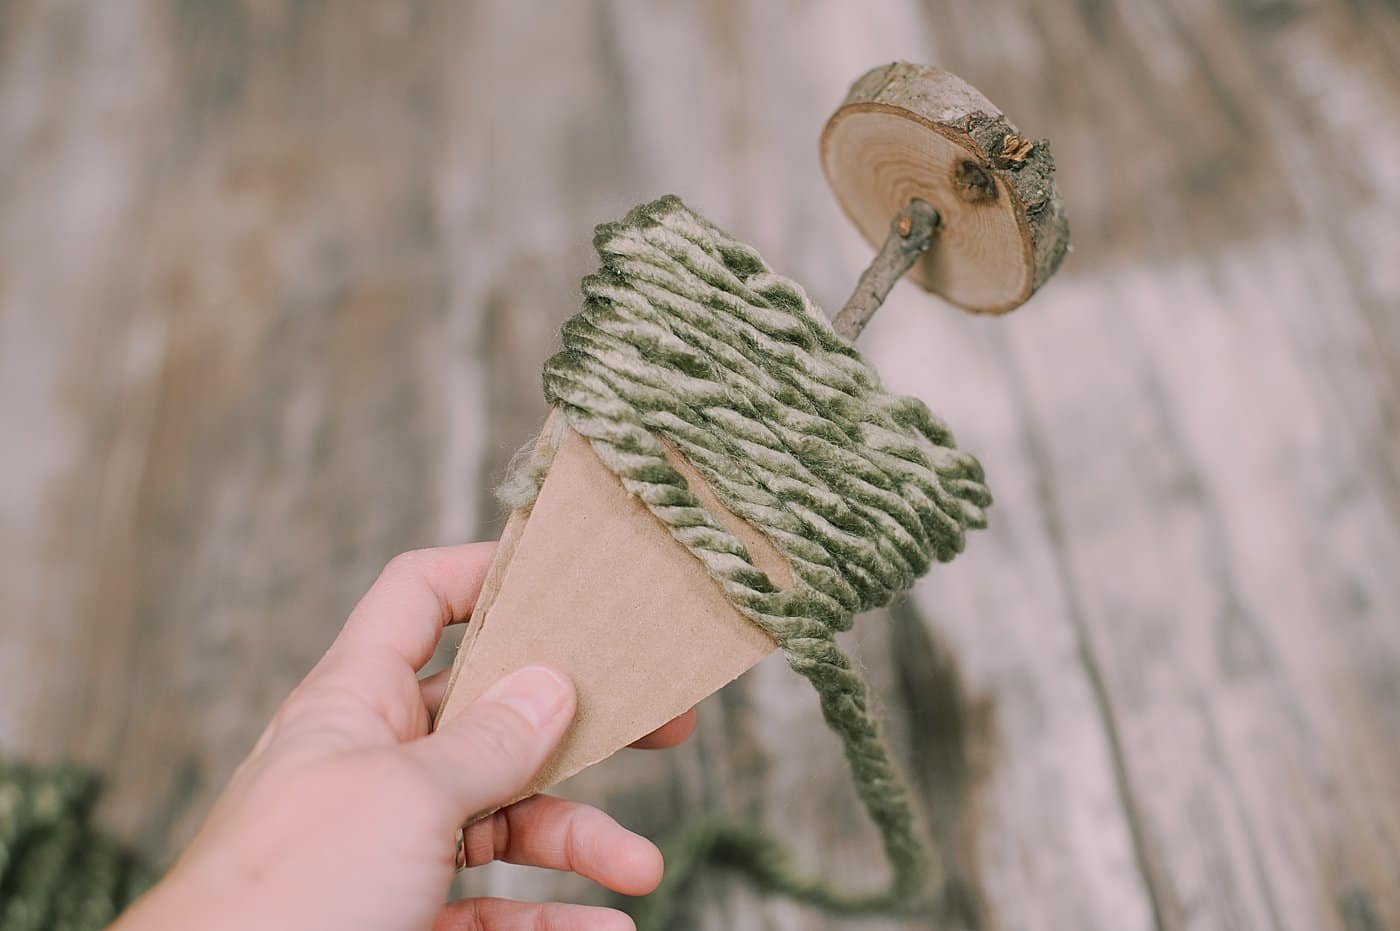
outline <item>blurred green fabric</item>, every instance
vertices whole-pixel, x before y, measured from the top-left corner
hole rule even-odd
[[[42,767],[0,762],[0,931],[83,931],[104,928],[132,900],[153,883],[155,875],[135,853],[93,826],[89,817],[99,791],[99,781],[91,772],[69,765]]]

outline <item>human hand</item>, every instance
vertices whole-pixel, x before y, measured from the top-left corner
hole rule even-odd
[[[282,705],[211,811],[202,829],[168,875],[119,920],[113,931],[153,931],[166,928],[335,928],[339,931],[467,931],[588,931],[632,928],[630,918],[611,909],[482,898],[442,904],[455,873],[457,826],[515,795],[545,762],[574,716],[574,686],[558,672],[530,666],[498,682],[461,714],[430,735],[430,720],[446,686],[444,673],[420,681],[415,674],[429,659],[445,625],[466,621],[479,591],[495,545],[473,544],[406,553],[391,562],[355,609],[328,652]],[[646,894],[662,875],[661,854],[650,841],[628,831],[598,809],[542,795],[516,803],[472,825],[465,833],[468,866],[498,860],[578,873],[622,894]],[[695,725],[693,711],[636,744],[667,747],[684,739]]]

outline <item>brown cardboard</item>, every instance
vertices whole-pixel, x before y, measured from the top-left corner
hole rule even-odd
[[[640,502],[628,494],[583,438],[570,430],[564,436],[532,512],[512,514],[457,658],[438,722],[452,718],[503,675],[531,662],[546,662],[569,674],[578,689],[578,713],[559,750],[520,797],[537,792],[607,757],[680,714],[750,668],[776,647],[771,639],[734,609],[701,565]],[[712,513],[745,543],[755,563],[782,587],[793,584],[790,568],[768,540],[722,506],[691,465],[673,453],[668,457]]]

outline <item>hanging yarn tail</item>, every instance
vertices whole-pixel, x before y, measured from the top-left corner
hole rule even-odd
[[[661,886],[636,904],[633,915],[638,931],[659,931],[670,928],[693,881],[710,869],[731,871],[744,877],[755,889],[809,905],[831,914],[849,916],[869,915],[930,914],[937,912],[940,904],[936,896],[921,891],[930,884],[931,872],[906,872],[904,883],[897,879],[885,888],[863,893],[840,889],[818,877],[804,874],[793,864],[786,848],[777,839],[760,829],[732,822],[716,815],[696,819],[661,846],[667,868]],[[923,861],[910,863],[918,867]]]
[[[771,272],[756,251],[719,230],[671,196],[634,209],[621,223],[600,225],[594,238],[601,268],[583,281],[584,308],[563,327],[563,349],[544,366],[545,395],[623,484],[704,567],[737,609],[775,639],[791,666],[816,688],[826,723],[840,739],[862,802],[879,831],[892,873],[888,887],[868,893],[841,890],[795,872],[780,845],[759,831],[705,819],[669,845],[668,880],[643,908],[643,928],[664,928],[690,876],[706,865],[721,865],[742,873],[762,889],[840,913],[905,912],[932,908],[937,867],[869,706],[866,685],[834,639],[860,611],[884,605],[931,567],[963,550],[965,530],[983,526],[990,499],[978,461],[957,449],[949,431],[918,399],[889,395],[854,346],[840,337],[795,282]],[[791,567],[795,582],[783,589],[755,566],[743,544],[710,514],[667,459],[666,443],[692,464],[724,505],[767,537]],[[511,506],[528,508],[550,464],[547,451],[524,456],[506,485]]]

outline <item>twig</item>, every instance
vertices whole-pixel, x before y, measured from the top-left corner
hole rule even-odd
[[[888,236],[874,259],[862,274],[851,296],[833,320],[833,326],[837,333],[853,341],[862,331],[894,285],[932,245],[941,221],[938,211],[925,201],[915,198],[893,218]]]

